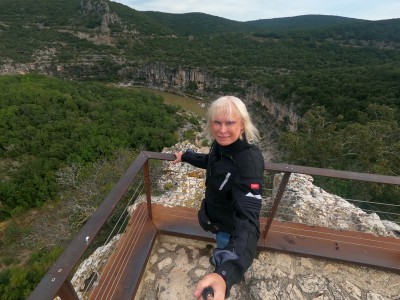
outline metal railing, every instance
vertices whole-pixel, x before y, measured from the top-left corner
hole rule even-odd
[[[149,168],[149,159],[170,161],[175,159],[173,154],[150,152],[145,151],[140,153],[136,159],[104,200],[90,219],[85,224],[58,259],[43,278],[31,294],[28,299],[53,299],[56,295],[63,299],[79,299],[74,289],[71,284],[69,277],[89,246],[108,219],[117,205],[126,193],[138,174],[143,171],[144,175],[144,182],[147,207],[147,215],[148,219],[152,219],[151,179]],[[268,233],[275,218],[287,184],[292,173],[296,173],[327,177],[394,185],[400,185],[400,177],[342,171],[307,167],[293,165],[265,162],[265,170],[272,172],[278,172],[283,173],[283,178],[276,193],[275,199],[271,203],[269,216],[264,227],[262,239],[266,240]]]

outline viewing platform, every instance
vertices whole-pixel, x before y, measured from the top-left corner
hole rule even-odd
[[[87,299],[134,299],[141,281],[157,238],[161,235],[178,237],[214,243],[213,236],[202,229],[197,222],[197,207],[168,206],[153,202],[152,198],[156,192],[154,178],[160,175],[152,172],[152,163],[174,160],[174,155],[164,153],[142,152],[132,164],[93,215],[86,223],[34,290],[28,299],[54,299],[57,295],[62,299],[79,299],[78,295],[70,282],[76,267],[87,255],[86,251],[108,220],[112,217],[113,212],[118,205],[135,206],[123,228],[123,232],[105,266],[98,275],[98,284],[91,286],[86,296]],[[271,196],[271,205],[266,208],[260,220],[261,235],[258,244],[258,250],[294,254],[306,257],[319,258],[340,262],[355,264],[400,273],[400,238],[376,235],[359,231],[347,231],[280,220],[277,216],[286,188],[292,173],[304,174],[388,185],[400,185],[400,177],[322,169],[265,162],[265,172],[283,174],[278,188]],[[145,201],[136,201],[141,197],[145,197]],[[116,236],[116,232],[111,232],[110,236]]]

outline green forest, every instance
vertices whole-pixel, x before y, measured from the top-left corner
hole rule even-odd
[[[153,95],[134,92],[129,90],[107,87],[101,84],[72,82],[38,75],[28,75],[26,76],[0,76],[0,158],[2,163],[0,189],[0,220],[5,219],[34,207],[38,207],[48,200],[56,196],[58,189],[55,179],[55,172],[64,164],[85,164],[93,162],[100,158],[112,155],[116,149],[128,147],[159,151],[167,145],[176,143],[175,131],[182,124],[175,115],[177,108],[164,104],[162,99]]]
[[[385,105],[370,104],[364,112],[359,111],[358,119],[354,122],[343,122],[342,116],[334,117],[322,106],[317,106],[307,111],[301,121],[297,132],[285,132],[280,137],[279,146],[287,161],[300,165],[314,167],[320,167],[339,170],[349,170],[359,172],[397,176],[400,172],[400,128],[395,118],[395,110]],[[367,184],[360,182],[337,180],[326,178],[316,178],[315,183],[329,191],[348,199],[356,199],[369,201],[361,207],[373,211],[380,211],[382,207],[371,203],[382,203],[398,205],[400,196],[400,186],[395,186],[372,184]],[[398,217],[381,213],[381,217],[388,220],[399,221]],[[394,205],[390,212],[399,214],[399,211]]]
[[[63,185],[59,177],[60,170],[68,170],[72,167],[84,170],[79,174],[80,181],[93,180],[94,166],[105,159],[113,161],[125,149],[143,149],[155,151],[161,151],[163,147],[177,143],[176,130],[184,123],[184,119],[177,114],[177,107],[164,104],[162,97],[149,93],[111,87],[100,83],[67,81],[46,76],[34,75],[0,76],[0,220],[9,220],[0,243],[0,299],[25,299],[47,271],[77,228],[72,225],[82,218],[82,212],[72,212],[73,207],[64,209],[60,197],[60,191],[68,191],[68,186]],[[49,204],[58,208],[59,212],[55,213],[52,209],[45,208],[49,218],[66,218],[66,236],[56,236],[54,246],[46,245],[46,241],[39,241],[34,244],[28,245],[23,241],[33,235],[36,229],[29,224],[17,224],[14,219],[33,209]],[[90,207],[98,205],[116,181],[121,172],[116,173],[111,166],[104,171],[106,179],[96,188],[102,193],[94,199],[88,198]],[[24,250],[32,252],[31,257],[21,266],[21,243],[25,243]],[[127,168],[134,158],[130,154],[123,166]],[[46,236],[45,231],[40,234]]]
[[[0,0],[0,75],[0,111],[0,220],[2,237],[0,241],[0,299],[25,299],[60,253],[73,234],[92,212],[84,207],[97,205],[141,149],[158,151],[177,142],[177,132],[188,120],[178,112],[179,108],[164,104],[162,98],[149,93],[114,87],[117,82],[164,89],[166,82],[151,82],[146,69],[150,66],[165,68],[168,76],[180,68],[203,71],[212,83],[200,89],[200,83],[193,79],[175,91],[209,101],[222,94],[232,94],[245,99],[251,88],[258,88],[274,101],[283,105],[291,105],[301,117],[297,132],[288,132],[282,125],[277,141],[281,161],[300,165],[399,176],[400,170],[400,19],[371,21],[331,16],[312,15],[266,20],[239,22],[200,13],[182,14],[168,14],[156,12],[141,12],[110,0],[40,0]],[[316,178],[315,183],[341,196],[398,205],[400,188]],[[69,228],[64,236],[53,237],[54,243],[46,244],[49,234],[31,226],[34,220],[46,217],[34,213],[42,210],[55,218],[62,228]],[[98,194],[86,197],[85,203],[74,204],[79,188],[85,190],[94,183]],[[71,190],[60,182],[60,172],[73,172],[77,181]],[[112,15],[107,24],[103,24],[105,13]],[[26,236],[44,236],[27,242]],[[72,212],[64,209],[62,203],[70,204]],[[366,203],[363,208],[374,210],[373,204]],[[256,102],[254,111],[261,110],[261,104]]]

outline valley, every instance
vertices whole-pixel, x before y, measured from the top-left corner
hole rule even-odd
[[[186,130],[200,127],[197,119],[178,111],[177,104],[204,117],[207,103],[222,95],[231,94],[244,100],[264,138],[260,144],[266,160],[315,167],[400,176],[400,37],[400,19],[369,21],[332,16],[310,15],[279,19],[237,22],[205,14],[166,14],[155,12],[141,12],[110,0],[73,0],[61,2],[56,0],[1,0],[0,5],[0,165],[0,262],[0,295],[7,289],[11,299],[24,298],[76,231],[86,221],[141,150],[159,151],[176,144],[182,136],[192,138],[193,132]],[[393,221],[398,222],[400,190],[397,186],[383,189],[378,186],[365,187],[356,183],[342,184],[338,182],[319,180],[318,185],[344,197],[362,199],[364,209],[374,210],[374,201],[392,205]],[[10,286],[10,277],[15,279],[15,286]]]

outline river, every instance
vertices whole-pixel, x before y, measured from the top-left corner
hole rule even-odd
[[[143,91],[150,92],[163,97],[165,103],[170,104],[181,106],[183,108],[187,110],[189,110],[197,114],[203,118],[206,118],[207,108],[202,106],[201,104],[202,104],[201,100],[196,99],[191,97],[177,95],[177,94],[162,91],[153,89],[139,87],[135,87],[131,89],[133,89],[139,91]]]

